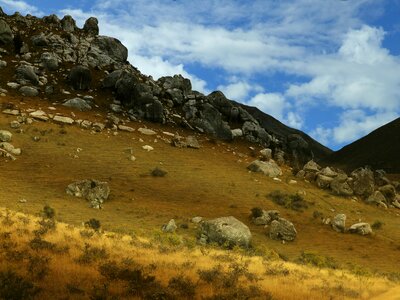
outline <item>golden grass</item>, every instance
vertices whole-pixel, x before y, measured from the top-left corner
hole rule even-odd
[[[39,228],[40,218],[10,211],[3,208],[0,211],[0,237],[1,241],[0,254],[1,264],[0,271],[13,270],[30,282],[41,288],[41,292],[37,295],[38,299],[75,299],[88,299],[105,286],[108,292],[102,292],[104,296],[128,299],[135,299],[134,295],[127,294],[127,283],[123,280],[109,280],[99,272],[99,266],[115,261],[118,266],[142,270],[155,277],[163,291],[167,291],[178,299],[186,297],[167,285],[172,278],[185,278],[186,282],[193,283],[195,290],[194,299],[227,293],[238,286],[247,287],[252,286],[257,287],[259,296],[254,299],[314,299],[369,299],[384,293],[393,288],[392,293],[397,291],[396,284],[384,278],[341,270],[321,269],[281,261],[266,251],[264,255],[253,256],[240,249],[221,250],[211,247],[194,246],[187,243],[176,243],[180,236],[161,234],[152,239],[118,234],[110,232],[94,233],[92,237],[83,237],[81,232],[91,230],[81,227],[76,227],[62,223],[57,223],[56,228],[41,236],[41,240],[53,243],[57,249],[68,249],[61,252],[47,248],[35,250],[30,247],[30,242],[36,236],[32,233]],[[221,282],[228,282],[233,271],[232,267],[242,268],[235,286],[223,288],[219,286],[218,278],[213,279],[208,283],[200,279],[199,271],[210,270],[218,266],[227,272]],[[39,279],[35,272],[40,266],[30,273],[28,261],[33,257],[47,257],[51,259],[47,266],[42,266],[49,272]],[[103,249],[107,257],[96,259],[87,263],[80,263],[79,259],[84,252],[85,245],[89,245],[90,249]],[[22,260],[16,259],[15,250],[25,254]],[[15,243],[14,247],[6,248],[7,242]],[[238,298],[247,296],[243,290]]]

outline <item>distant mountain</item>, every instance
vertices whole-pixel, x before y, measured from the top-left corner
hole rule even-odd
[[[377,129],[366,136],[344,147],[340,150],[331,154],[330,156],[323,160],[323,163],[336,166],[348,171],[350,171],[358,167],[368,165],[375,169],[383,169],[389,173],[400,173],[400,118],[397,119]]]

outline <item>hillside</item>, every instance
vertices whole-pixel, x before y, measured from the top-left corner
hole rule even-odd
[[[348,171],[354,170],[356,168],[368,165],[375,169],[382,169],[389,173],[397,174],[400,173],[400,161],[399,157],[400,149],[400,118],[399,118],[379,128],[362,138],[344,147],[340,150],[333,153],[324,159],[322,163],[334,165]]]

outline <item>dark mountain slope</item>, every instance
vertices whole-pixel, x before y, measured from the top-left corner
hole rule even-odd
[[[350,171],[358,167],[368,165],[375,169],[383,169],[389,173],[400,173],[400,118],[397,119],[377,129],[366,136],[344,147],[340,150],[331,154],[330,156],[323,160],[323,163],[336,166],[348,171]]]

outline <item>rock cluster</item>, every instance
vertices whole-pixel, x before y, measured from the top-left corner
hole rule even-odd
[[[98,209],[102,208],[103,202],[108,199],[110,193],[110,189],[108,183],[90,179],[88,180],[84,180],[75,182],[68,185],[66,189],[66,193],[72,196],[84,198],[89,202],[91,207]]]

